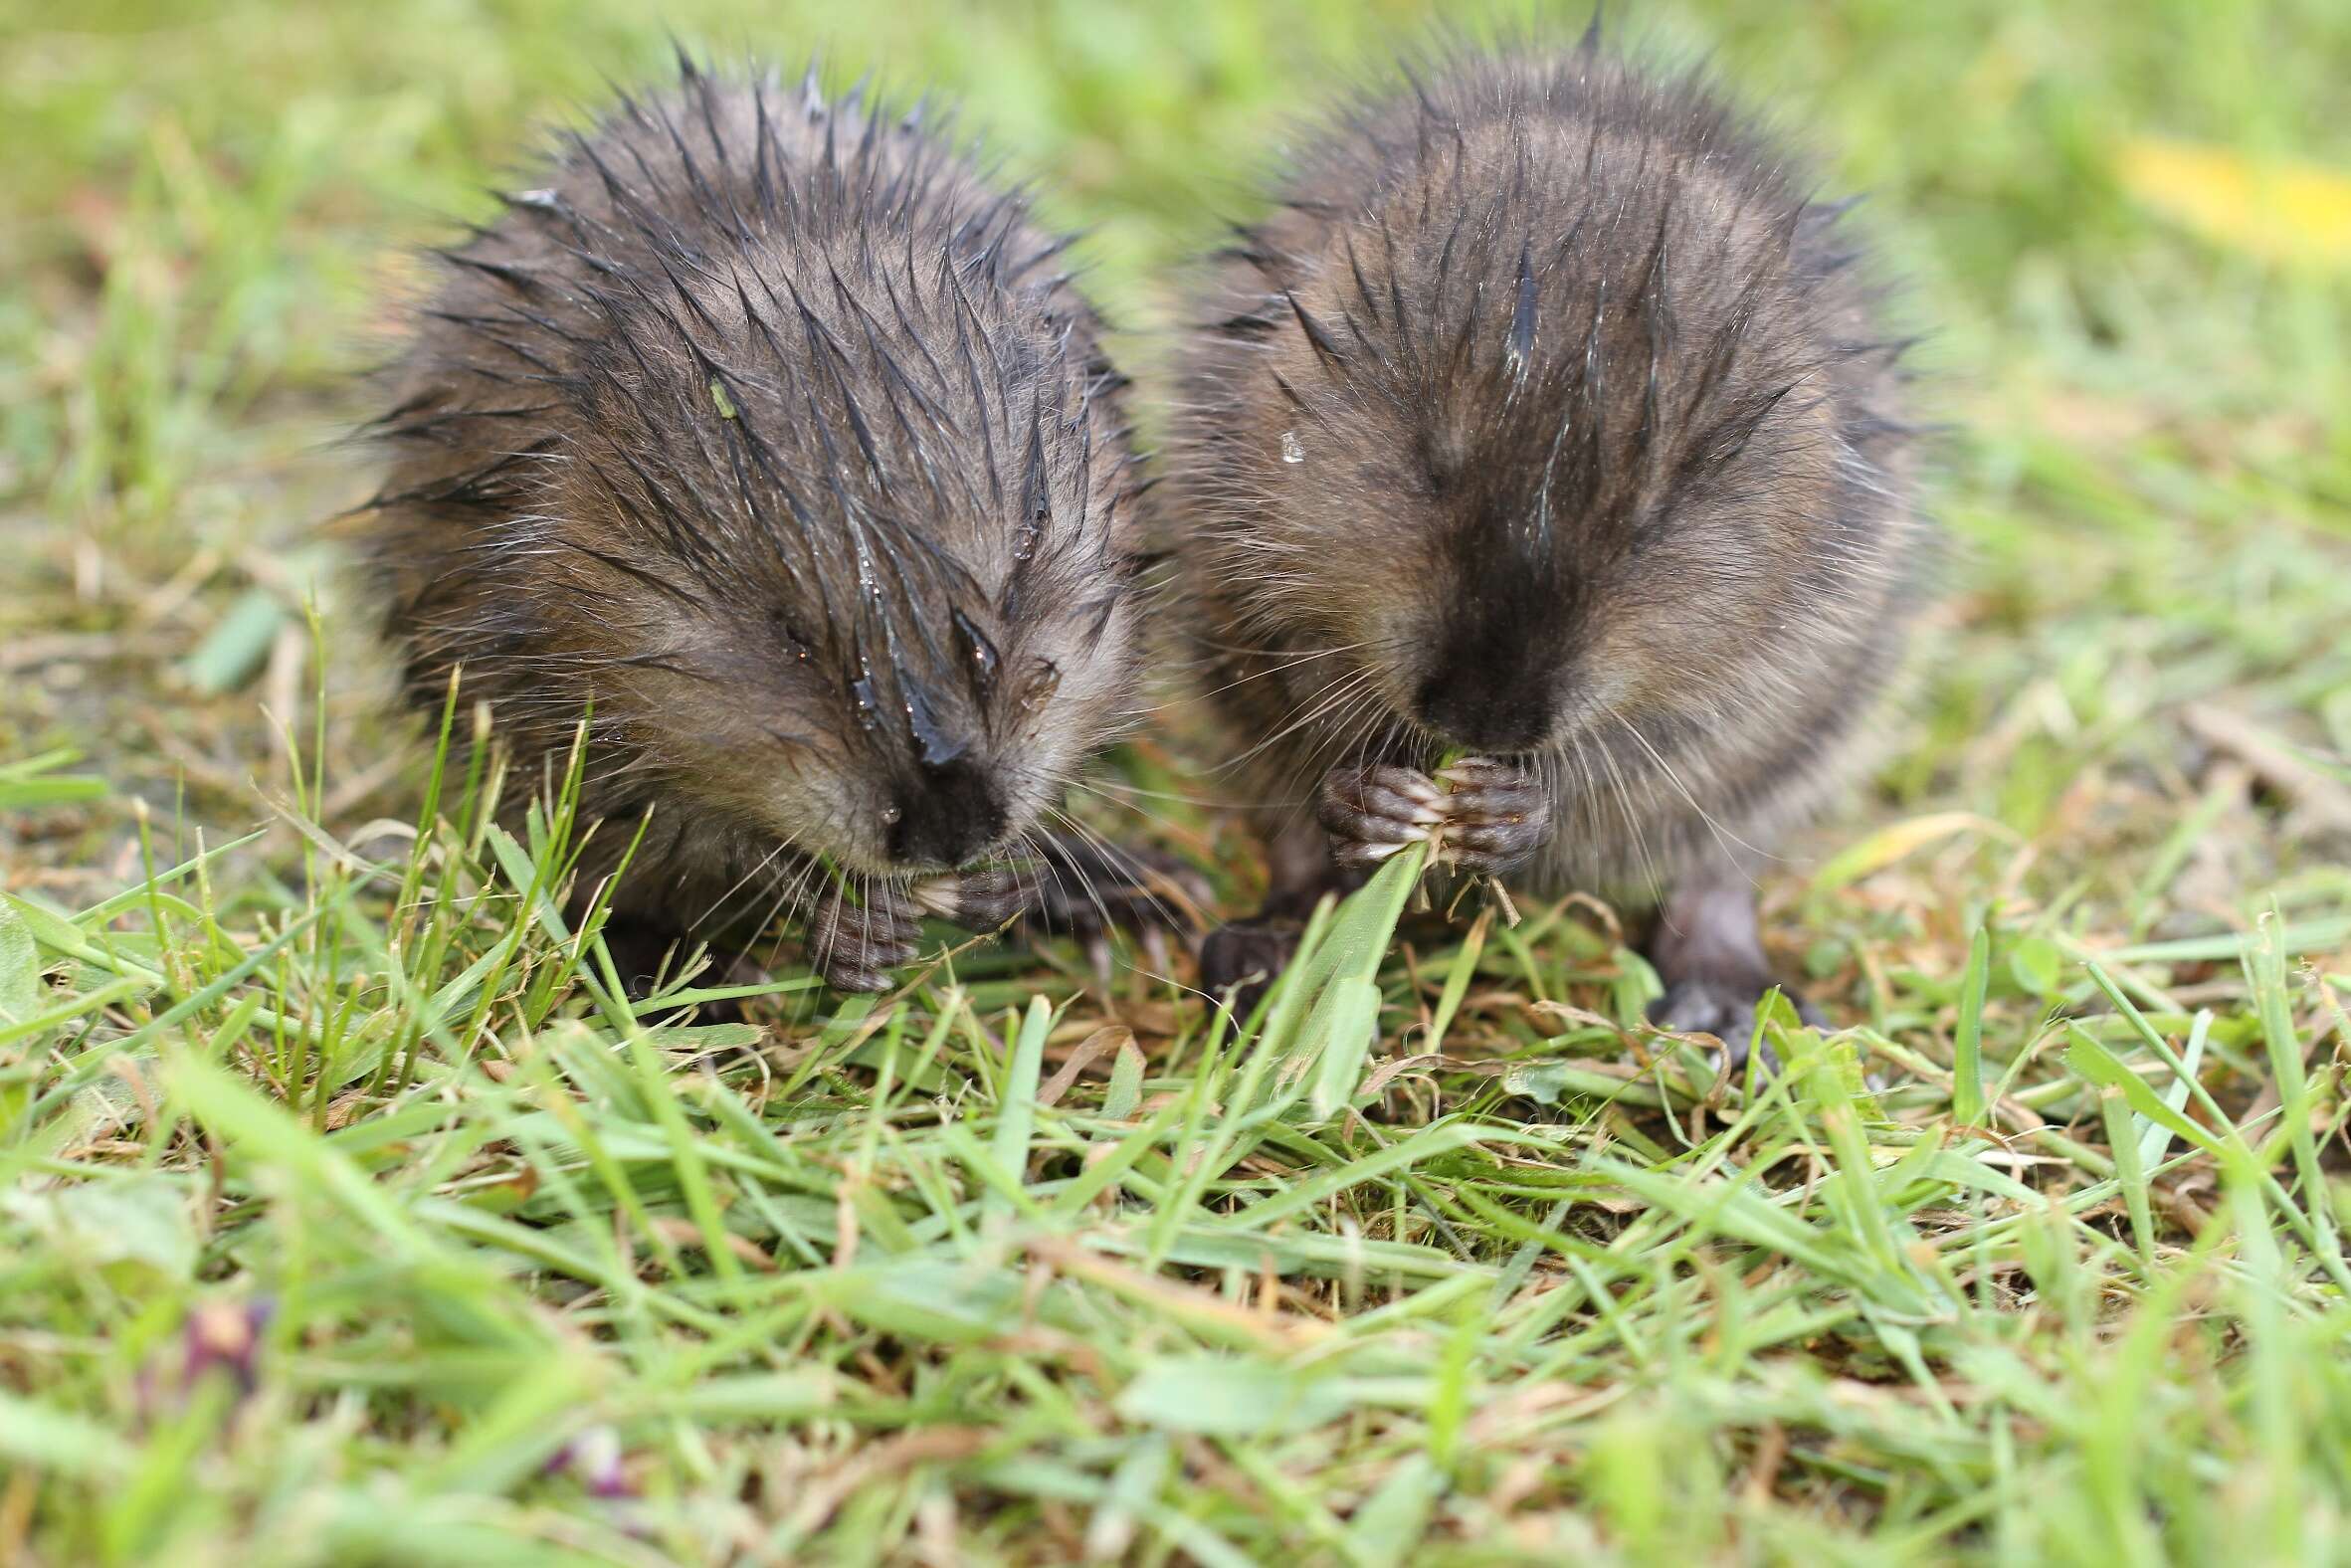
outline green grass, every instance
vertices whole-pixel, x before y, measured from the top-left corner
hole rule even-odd
[[[2178,196],[2129,173],[2143,137],[2351,174],[2351,13],[2334,3],[1675,5],[1641,24],[1822,133],[1932,327],[1953,576],[1873,786],[1800,846],[1766,889],[1779,951],[1836,1030],[1782,1029],[1780,1078],[1716,1085],[1702,1057],[1637,1024],[1654,979],[1587,904],[1391,944],[1401,871],[1331,915],[1263,1018],[1237,1033],[1170,982],[1055,949],[962,949],[892,1003],[841,1005],[787,969],[735,1026],[647,1025],[559,895],[580,836],[560,795],[511,835],[492,816],[524,787],[385,713],[386,675],[317,524],[370,483],[332,443],[408,247],[476,215],[532,121],[662,66],[662,33],[632,4],[0,3],[0,1562],[1341,1562],[2340,1561],[2351,1526],[2351,1280],[2341,1059],[2351,1028],[2351,263],[2318,238],[2299,260],[2169,221]],[[1090,242],[1095,282],[1149,390],[1181,258],[1210,242],[1289,105],[1420,16],[1419,4],[901,0],[745,6],[667,7],[684,37],[944,84]],[[1245,825],[1169,803],[1148,830],[1215,868],[1235,908],[1255,887]],[[1190,792],[1169,743],[1118,759],[1137,784]]]

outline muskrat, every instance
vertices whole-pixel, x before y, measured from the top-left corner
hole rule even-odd
[[[923,911],[985,929],[1022,913],[1068,918],[1150,901],[1132,861],[1045,831],[1076,772],[1135,718],[1147,578],[1136,453],[1100,326],[1027,200],[950,144],[922,103],[888,114],[859,88],[828,99],[813,68],[796,89],[763,70],[722,78],[681,55],[679,81],[559,139],[542,177],[441,258],[439,287],[414,309],[390,409],[371,429],[390,452],[390,475],[362,526],[413,701],[438,708],[456,670],[524,765],[560,772],[586,717],[582,817],[598,823],[578,885],[596,887],[650,810],[650,825],[615,894],[610,932],[637,980],[675,939],[762,928],[784,906],[810,900],[812,957],[836,987],[878,991],[913,952]]]
[[[1453,868],[1663,905],[1650,951],[1665,988],[1654,1019],[1744,1045],[1771,972],[1759,943],[1752,878],[1775,844],[1846,776],[1920,601],[1932,530],[1913,506],[1914,429],[1904,416],[1903,344],[1880,328],[1885,293],[1804,171],[1696,73],[1648,73],[1600,45],[1596,27],[1577,48],[1480,53],[1457,46],[1405,65],[1395,89],[1357,97],[1286,153],[1271,216],[1213,259],[1183,352],[1181,409],[1168,449],[1170,503],[1203,660],[1260,781],[1318,780],[1317,816],[1332,845],[1277,842],[1266,918],[1213,936],[1205,964],[1212,987],[1281,963],[1292,922],[1319,892],[1431,831]]]

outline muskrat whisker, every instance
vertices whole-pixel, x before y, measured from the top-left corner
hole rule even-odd
[[[1763,860],[1778,859],[1722,827],[1717,816],[1700,804],[1681,779],[1680,775],[1642,731],[1621,713],[1611,708],[1608,713],[1650,756],[1726,852],[1731,851],[1734,840],[1739,850]],[[1732,864],[1739,864],[1740,858],[1732,853]]]
[[[792,840],[785,838],[779,840],[769,854],[746,870],[739,878],[688,922],[689,927],[698,927],[704,924],[741,889],[750,883],[789,849]]]

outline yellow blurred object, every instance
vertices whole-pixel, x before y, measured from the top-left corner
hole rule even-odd
[[[2132,138],[2119,148],[2118,171],[2122,183],[2137,199],[2215,243],[2274,262],[2338,267],[2351,266],[2351,175],[2299,160],[2258,160],[2225,148],[2153,138]]]
[[[1967,812],[1942,812],[1894,822],[1835,855],[1817,873],[1811,884],[1813,892],[1834,891],[1888,868],[1919,849],[1962,833],[1974,833],[2014,843],[2016,835],[2002,824]]]

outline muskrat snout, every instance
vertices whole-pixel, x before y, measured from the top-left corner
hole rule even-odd
[[[1007,830],[1009,819],[1004,798],[987,771],[967,757],[959,756],[943,763],[921,765],[912,779],[898,786],[883,818],[888,824],[887,852],[892,862],[901,868],[952,869],[966,864],[997,844]]]
[[[1434,640],[1436,655],[1419,673],[1419,685],[1410,708],[1414,720],[1457,746],[1483,755],[1533,751],[1555,738],[1567,674],[1554,650],[1553,629],[1529,624],[1534,618],[1507,603],[1500,605],[1456,602]]]
[[[1480,681],[1442,677],[1424,683],[1415,702],[1418,721],[1463,749],[1485,755],[1536,750],[1552,733],[1555,713],[1547,690],[1524,672],[1493,671]]]

